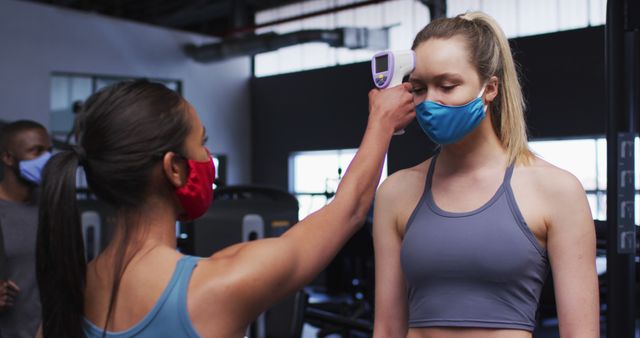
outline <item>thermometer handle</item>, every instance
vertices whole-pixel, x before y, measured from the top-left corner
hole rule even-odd
[[[394,87],[401,84],[403,79],[401,79],[403,78],[397,75],[399,74],[394,74],[390,82],[386,88],[389,88]]]

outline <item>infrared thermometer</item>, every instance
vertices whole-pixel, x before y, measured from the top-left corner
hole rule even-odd
[[[415,68],[415,54],[413,50],[404,50],[388,51],[390,50],[376,53],[372,58],[371,65],[373,80],[376,87],[382,89],[396,86],[402,83],[404,77],[411,73]],[[396,135],[400,135],[404,134],[404,130],[400,130],[394,134]]]

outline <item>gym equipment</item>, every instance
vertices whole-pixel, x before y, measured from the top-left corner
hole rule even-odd
[[[229,186],[216,189],[214,195],[214,201],[206,213],[200,218],[192,222],[180,222],[179,249],[184,253],[203,257],[210,256],[215,252],[234,244],[269,237],[276,237],[280,235],[298,221],[298,203],[296,198],[287,192],[271,188],[251,186]]]
[[[80,215],[82,229],[85,249],[85,257],[88,262],[98,256],[103,249],[107,246],[114,230],[113,218],[115,211],[107,204],[98,200],[89,198],[83,198],[78,200],[78,207]]]

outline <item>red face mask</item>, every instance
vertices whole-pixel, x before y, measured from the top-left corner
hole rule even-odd
[[[210,154],[208,161],[198,161],[187,159],[189,170],[188,178],[186,184],[180,187],[176,188],[176,194],[185,213],[180,218],[184,220],[194,220],[202,216],[208,209],[213,199],[213,186],[215,175],[215,166]]]

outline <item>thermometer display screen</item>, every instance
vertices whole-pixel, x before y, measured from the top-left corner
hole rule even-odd
[[[376,73],[386,72],[388,69],[388,57],[387,55],[383,55],[375,58],[375,67]]]

